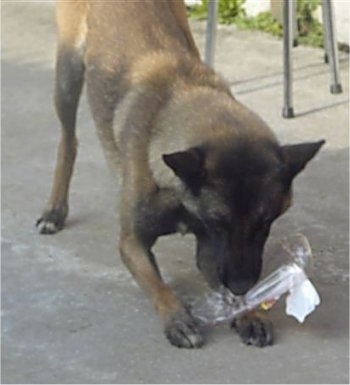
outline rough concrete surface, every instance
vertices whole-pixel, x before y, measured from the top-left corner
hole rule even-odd
[[[295,201],[293,207],[276,222],[266,248],[265,270],[269,271],[281,238],[295,232],[303,232],[310,240],[315,256],[314,282],[322,298],[322,305],[302,324],[285,315],[283,300],[270,313],[275,326],[276,342],[274,346],[262,349],[244,346],[236,334],[225,326],[217,327],[210,335],[207,343],[200,351],[173,348],[163,336],[161,325],[145,295],[130,278],[117,253],[118,226],[115,199],[118,193],[107,170],[84,97],[78,118],[79,152],[70,197],[71,209],[66,228],[54,237],[36,234],[34,223],[41,212],[49,192],[60,128],[52,106],[55,35],[53,6],[41,2],[2,1],[2,8],[2,345],[2,383],[331,383],[349,383],[349,314],[348,289],[349,151],[348,55],[340,54],[340,67],[344,93],[331,96],[329,68],[323,61],[323,50],[304,47],[294,48],[294,94],[296,118],[288,120],[281,118],[282,98],[282,42],[256,32],[239,31],[232,27],[220,27],[217,44],[216,67],[229,81],[237,98],[261,115],[277,133],[283,144],[324,138],[328,143],[295,182]],[[195,297],[204,291],[202,279],[195,269],[192,236],[163,238],[156,247],[161,269],[171,286],[184,297]],[[201,50],[204,42],[204,23],[191,23]]]

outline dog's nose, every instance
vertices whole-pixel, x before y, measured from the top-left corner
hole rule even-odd
[[[247,291],[253,287],[256,281],[251,278],[240,278],[232,280],[231,280],[226,283],[225,284],[225,285],[233,294],[238,295],[244,295]]]

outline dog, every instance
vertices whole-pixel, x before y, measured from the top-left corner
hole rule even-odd
[[[195,348],[203,345],[205,337],[202,325],[162,279],[152,248],[158,237],[180,231],[193,232],[197,241],[196,264],[211,288],[224,286],[237,295],[245,294],[257,281],[261,273],[263,249],[273,221],[291,206],[293,180],[320,149],[324,140],[282,146],[265,122],[234,98],[227,83],[201,60],[189,27],[184,3],[180,0],[105,1],[101,0],[58,0],[56,7],[58,37],[55,88],[55,106],[62,128],[51,195],[37,226],[40,233],[51,234],[62,229],[68,213],[68,193],[77,150],[75,130],[78,103],[85,79],[90,108],[107,161],[113,173],[120,181],[120,226],[119,249],[121,258],[135,279],[152,300],[164,326],[164,332],[170,343],[178,347]],[[273,343],[272,322],[257,312],[252,312],[237,319],[234,326],[245,343],[262,347]]]

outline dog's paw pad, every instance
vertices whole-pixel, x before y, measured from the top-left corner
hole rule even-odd
[[[236,329],[242,340],[246,345],[251,345],[259,347],[264,347],[273,344],[273,328],[272,323],[268,319],[256,316],[248,316],[237,319],[233,322],[232,327]]]
[[[64,213],[60,210],[52,210],[44,213],[36,222],[36,226],[40,234],[53,234],[62,229],[65,221],[66,214]]]
[[[172,317],[165,325],[165,335],[172,345],[183,348],[197,348],[202,346],[205,343],[203,331],[200,325],[192,316],[185,312],[179,312]]]

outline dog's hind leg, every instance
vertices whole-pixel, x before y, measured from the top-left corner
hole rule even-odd
[[[84,76],[83,49],[86,30],[85,21],[85,6],[83,1],[76,1],[67,2],[62,0],[57,3],[57,20],[59,39],[58,43],[56,67],[55,92],[55,105],[57,114],[61,123],[61,136],[58,148],[56,164],[51,194],[43,214],[37,221],[37,226],[40,233],[46,234],[55,233],[63,227],[68,211],[68,200],[69,186],[73,170],[76,154],[77,142],[75,132],[77,108],[83,84]]]

